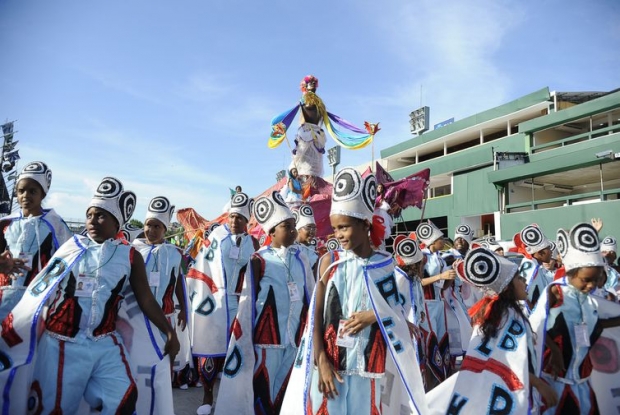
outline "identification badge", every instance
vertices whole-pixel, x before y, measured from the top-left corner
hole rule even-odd
[[[156,271],[153,271],[149,272],[149,286],[156,287],[158,287],[160,284],[160,272]]]
[[[301,300],[299,292],[297,286],[297,284],[292,282],[288,282],[290,283],[287,283],[289,294],[290,300],[293,301],[299,301]]]
[[[336,345],[340,347],[350,348],[355,346],[355,339],[346,332],[345,325],[347,320],[341,319],[339,323],[337,334]]]
[[[229,253],[229,258],[232,259],[238,259],[240,254],[240,248],[236,246],[231,246]]]
[[[19,259],[23,260],[25,265],[30,268],[32,267],[34,255],[30,253],[19,252]]]
[[[91,297],[96,285],[96,278],[91,276],[87,276],[86,274],[81,274],[77,277],[75,295],[77,297]]]
[[[577,347],[590,347],[590,341],[588,329],[587,324],[583,323],[574,325],[575,331],[575,336]]]

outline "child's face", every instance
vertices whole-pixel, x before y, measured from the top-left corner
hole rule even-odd
[[[597,285],[600,278],[600,274],[604,271],[603,267],[582,267],[577,270],[575,274],[571,277],[569,277],[569,283],[574,287],[580,291],[584,293],[588,293],[592,291]]]
[[[248,221],[243,215],[236,213],[230,213],[228,219],[228,225],[232,234],[234,235],[241,234],[245,232]]]
[[[291,218],[279,223],[271,230],[272,243],[278,246],[288,247],[294,243],[297,236],[297,231],[295,227],[295,220]]]
[[[298,231],[298,241],[302,243],[309,243],[316,235],[316,225],[310,224],[300,228]]]
[[[166,229],[163,223],[155,218],[150,218],[145,222],[144,227],[145,237],[150,244],[159,244],[163,243],[165,235]]]
[[[331,215],[330,219],[335,235],[343,249],[352,251],[359,255],[359,254],[367,245],[370,246],[369,237],[369,226],[367,222],[358,219],[343,215]]]
[[[527,293],[525,279],[526,278],[520,277],[517,272],[511,283],[512,284],[516,299],[522,301],[527,300],[528,295]]]
[[[89,236],[96,242],[101,243],[110,238],[115,238],[119,230],[119,225],[116,219],[106,210],[95,207],[90,207],[87,211],[86,226]]]
[[[23,209],[30,212],[35,211],[39,211],[41,208],[41,202],[45,196],[41,187],[35,180],[28,178],[19,180],[17,184],[16,191],[17,199],[20,206]]]
[[[542,263],[548,263],[550,260],[552,255],[552,251],[548,248],[546,248],[539,251],[532,256]]]

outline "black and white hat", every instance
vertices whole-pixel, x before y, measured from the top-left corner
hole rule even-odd
[[[37,182],[42,188],[44,193],[47,194],[51,185],[52,176],[52,172],[44,162],[39,161],[35,161],[26,165],[22,170],[18,177],[16,183],[23,179],[31,179]]]
[[[230,203],[230,207],[228,211],[229,214],[236,213],[242,216],[249,221],[251,214],[254,201],[253,199],[248,197],[246,193],[240,192],[233,194]]]
[[[419,241],[427,246],[431,245],[440,238],[444,236],[443,232],[436,227],[431,221],[427,221],[419,224],[416,229],[416,236]]]
[[[422,260],[424,256],[416,241],[410,236],[406,236],[401,234],[394,237],[393,247],[394,257],[398,265],[401,266],[416,264]]]
[[[464,260],[457,265],[456,272],[461,279],[477,287],[490,294],[499,294],[505,289],[515,276],[518,270],[518,265],[507,259],[496,254],[488,249],[482,247],[478,247],[471,250],[466,256]]]
[[[367,220],[372,223],[376,194],[376,180],[374,175],[370,174],[364,178],[355,169],[346,167],[339,171],[335,178],[333,188],[330,215],[342,215]]]
[[[586,267],[605,266],[605,261],[601,253],[601,248],[596,229],[590,223],[578,223],[568,232],[563,229],[557,230],[557,238],[556,242],[558,251],[562,259],[563,265],[566,271],[577,268]]]
[[[256,220],[266,233],[268,233],[278,224],[288,219],[293,219],[294,217],[290,209],[278,191],[274,191],[268,196],[264,196],[257,199],[253,206],[253,213]]]
[[[469,244],[471,244],[474,235],[474,231],[473,230],[470,226],[465,224],[462,224],[457,227],[455,231],[454,240],[458,238],[462,238]]]
[[[606,236],[603,240],[601,244],[601,252],[617,252],[617,241],[615,237],[611,236]]]
[[[157,196],[151,200],[148,207],[146,216],[146,220],[153,218],[159,220],[166,227],[164,228],[169,229],[175,208],[166,197],[162,196]]]
[[[131,217],[135,209],[136,203],[136,196],[134,192],[130,191],[125,191],[121,182],[117,179],[113,177],[105,177],[99,185],[88,207],[97,207],[107,211],[118,220],[119,228],[127,222]]]
[[[337,250],[341,248],[340,242],[335,237],[331,237],[333,238],[328,239],[325,244],[328,251],[333,251]]]
[[[129,242],[131,242],[140,237],[144,232],[143,228],[138,227],[128,222],[124,224],[121,228],[121,234],[122,232],[124,238]]]
[[[316,225],[313,210],[311,206],[307,204],[302,204],[299,208],[292,211],[296,221],[296,229],[298,230],[308,225]]]
[[[538,225],[533,224],[525,227],[517,234],[514,235],[513,241],[518,248],[524,249],[528,254],[532,255],[546,248],[551,248],[551,241],[547,239]]]

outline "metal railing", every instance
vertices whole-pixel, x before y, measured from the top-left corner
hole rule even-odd
[[[591,192],[574,195],[569,195],[553,198],[545,199],[509,204],[505,205],[506,213],[511,213],[511,210],[525,208],[529,207],[529,210],[537,210],[541,205],[563,203],[561,204],[571,206],[575,202],[589,199],[593,201],[598,201],[602,202],[608,200],[608,195],[620,195],[620,188],[611,189],[602,191]]]
[[[534,146],[531,147],[531,153],[534,153],[538,151],[552,147],[563,147],[577,141],[584,141],[599,138],[599,135],[606,133],[613,132],[620,132],[620,124],[618,124],[590,131],[558,140],[547,143]]]

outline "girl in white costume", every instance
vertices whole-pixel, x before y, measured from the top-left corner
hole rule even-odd
[[[136,238],[132,244],[142,255],[144,259],[149,285],[153,294],[170,324],[175,328],[176,322],[174,295],[181,309],[178,319],[178,325],[185,329],[187,319],[181,271],[181,252],[176,246],[165,241],[165,234],[170,225],[174,209],[169,200],[163,196],[159,196],[152,199],[149,204],[144,225],[144,238]],[[151,367],[149,371],[138,370],[136,374],[138,385],[139,398],[137,405],[137,413],[163,414],[171,414],[174,410],[172,403],[171,362],[167,356],[155,366]]]

